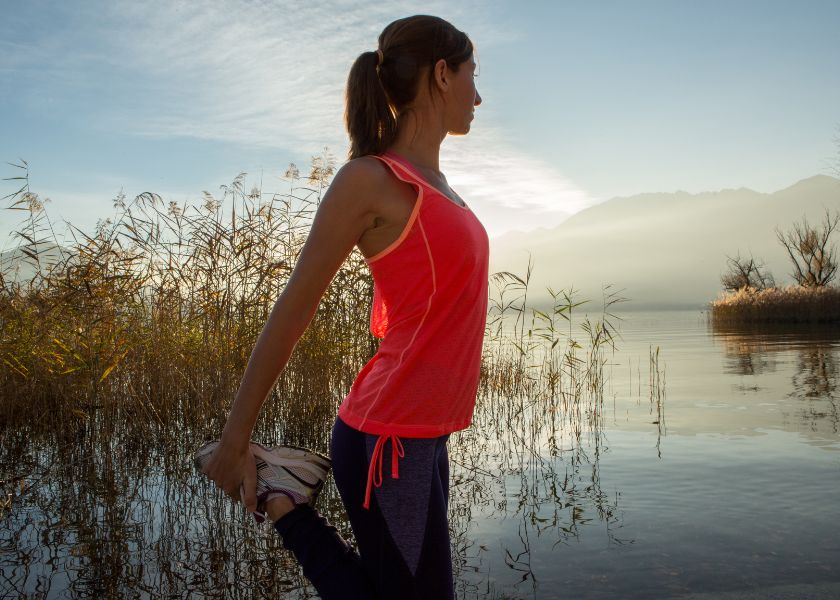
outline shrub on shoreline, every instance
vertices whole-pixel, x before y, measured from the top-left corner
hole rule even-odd
[[[731,293],[722,292],[717,299],[710,303],[711,317],[715,322],[790,322],[797,323],[820,322],[840,322],[840,288],[832,286],[807,287],[796,285],[759,289],[745,286]]]

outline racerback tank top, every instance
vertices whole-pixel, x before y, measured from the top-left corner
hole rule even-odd
[[[402,232],[392,244],[366,260],[374,281],[373,302],[370,319],[370,331],[381,340],[377,353],[362,368],[340,406],[338,415],[348,425],[360,431],[379,435],[369,468],[365,508],[369,505],[370,487],[375,478],[375,466],[379,469],[378,486],[381,482],[382,453],[385,443],[390,440],[392,453],[392,477],[398,478],[398,457],[405,455],[399,437],[436,437],[466,428],[471,423],[479,381],[481,357],[487,316],[488,295],[489,239],[483,226],[468,206],[461,206],[428,183],[411,163],[393,152],[388,151],[376,157],[388,166],[397,178],[417,188],[415,205]]]

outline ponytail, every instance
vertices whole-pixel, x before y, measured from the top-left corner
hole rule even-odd
[[[378,55],[376,51],[362,53],[355,61],[350,71],[346,92],[346,105],[345,120],[351,143],[349,158],[351,159],[370,154],[380,154],[392,143],[396,136],[396,119],[379,76]]]

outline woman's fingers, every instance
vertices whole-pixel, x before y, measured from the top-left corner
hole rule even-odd
[[[226,489],[225,492],[228,497],[235,502],[241,501],[240,500],[240,494],[238,493],[239,489],[238,487],[236,492],[229,490]]]
[[[247,491],[249,486],[244,484],[246,479],[250,479],[252,488],[250,496],[253,500],[252,505],[256,508],[255,490],[256,474],[255,460],[249,448],[244,454],[238,455],[220,444],[214,451],[203,472],[232,500],[237,502],[249,497]],[[244,486],[246,490],[244,494],[240,491]]]
[[[228,497],[235,502],[241,501],[241,495],[240,490],[242,486],[242,478],[238,472],[231,472],[222,480],[221,485],[217,483],[224,491]]]
[[[252,513],[256,511],[257,506],[256,493],[256,464],[252,453],[248,452],[251,459],[245,466],[244,477],[242,483],[242,500],[247,511]]]
[[[239,496],[238,492],[240,484],[233,478],[231,478],[228,472],[216,477],[211,477],[215,484],[219,488],[230,498],[235,501],[239,501]]]

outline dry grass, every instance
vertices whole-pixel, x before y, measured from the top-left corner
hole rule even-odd
[[[290,169],[288,193],[245,192],[241,173],[218,199],[206,193],[201,205],[176,206],[151,193],[115,200],[117,215],[87,234],[72,227],[72,239],[59,239],[40,199],[24,184],[9,202],[27,217],[17,232],[32,276],[20,279],[4,271],[0,291],[0,490],[9,495],[0,506],[0,516],[16,540],[14,553],[0,549],[0,561],[18,559],[81,573],[71,587],[77,593],[114,594],[141,589],[154,594],[219,593],[244,598],[247,588],[309,597],[310,591],[273,535],[242,528],[237,508],[192,471],[187,458],[202,440],[218,436],[254,343],[301,250],[311,218],[333,171],[327,156],[315,159],[309,179]],[[492,505],[504,515],[514,509],[537,528],[554,530],[561,539],[575,537],[593,510],[608,529],[617,522],[617,499],[602,491],[598,475],[608,352],[615,352],[618,333],[611,307],[624,300],[606,287],[599,319],[580,318],[575,289],[552,293],[553,308],[540,312],[527,304],[531,264],[524,275],[493,273],[478,400],[472,428],[452,434],[450,449],[453,472],[451,509],[456,578],[468,559],[473,507]],[[376,352],[378,341],[367,330],[373,282],[361,254],[354,251],[338,272],[265,405],[254,437],[267,443],[286,442],[326,452],[337,407],[362,365]],[[336,489],[330,485],[320,508],[347,538],[351,536]],[[21,590],[51,577],[52,567],[8,571]],[[651,401],[663,418],[657,355],[651,366]],[[43,537],[24,512],[66,524]],[[506,485],[520,498],[517,507],[507,507]],[[67,545],[62,528],[73,531],[77,542]],[[525,559],[513,566],[529,575]]]
[[[10,197],[10,207],[24,212],[26,218],[18,230],[19,254],[31,275],[17,279],[7,266],[0,289],[0,362],[0,425],[41,423],[48,430],[68,421],[132,423],[139,427],[202,427],[210,435],[220,427],[256,339],[301,250],[312,215],[334,170],[328,154],[314,158],[309,178],[301,178],[293,165],[287,173],[291,188],[284,194],[244,191],[244,173],[223,189],[222,199],[205,192],[201,205],[180,206],[147,192],[127,202],[123,195],[114,200],[117,213],[88,234],[68,224],[72,239],[59,239],[42,201],[29,188],[27,174],[19,178],[25,184]],[[574,299],[574,290],[554,293],[555,305],[549,314],[526,306],[531,264],[524,278],[509,272],[493,274],[492,280],[499,293],[488,316],[485,359],[482,366],[482,391],[495,396],[547,398],[549,413],[575,414],[586,391],[595,398],[604,385],[602,350],[614,342],[615,329],[609,307],[623,299],[612,293],[604,297],[604,318],[598,322],[582,321],[584,339],[576,339],[572,330],[572,310],[584,303]],[[376,351],[378,342],[367,330],[373,281],[360,253],[354,251],[338,272],[273,391],[274,401],[266,402],[267,420],[278,417],[290,431],[311,431],[307,424],[333,414],[362,364]],[[514,315],[512,336],[499,328]],[[326,432],[314,431],[312,439],[296,439],[298,443],[313,442]]]
[[[0,359],[5,368],[0,373],[0,424],[35,421],[60,423],[70,419],[101,419],[157,425],[209,415],[221,417],[239,381],[255,341],[301,250],[309,222],[332,170],[315,161],[310,179],[302,179],[290,168],[290,190],[284,194],[264,194],[260,189],[243,190],[244,173],[239,175],[219,199],[206,192],[202,205],[178,206],[147,192],[126,203],[124,196],[115,199],[116,217],[99,223],[94,232],[86,233],[70,225],[71,239],[59,239],[41,201],[25,186],[11,197],[11,207],[25,210],[26,220],[18,230],[19,253],[31,275],[17,279],[7,268],[0,289]],[[293,423],[315,411],[334,411],[335,399],[330,391],[351,382],[355,365],[375,349],[365,327],[372,281],[360,254],[353,252],[325,294],[313,323],[301,340],[287,372],[315,371],[323,375],[302,380],[282,376],[274,393],[281,396],[318,398],[314,403],[285,415]],[[290,402],[269,404],[282,408]]]
[[[783,322],[840,322],[840,289],[833,286],[805,287],[796,285],[782,287],[775,287],[759,290],[749,287],[744,287],[733,293],[723,293],[710,304],[712,321],[718,323]]]

